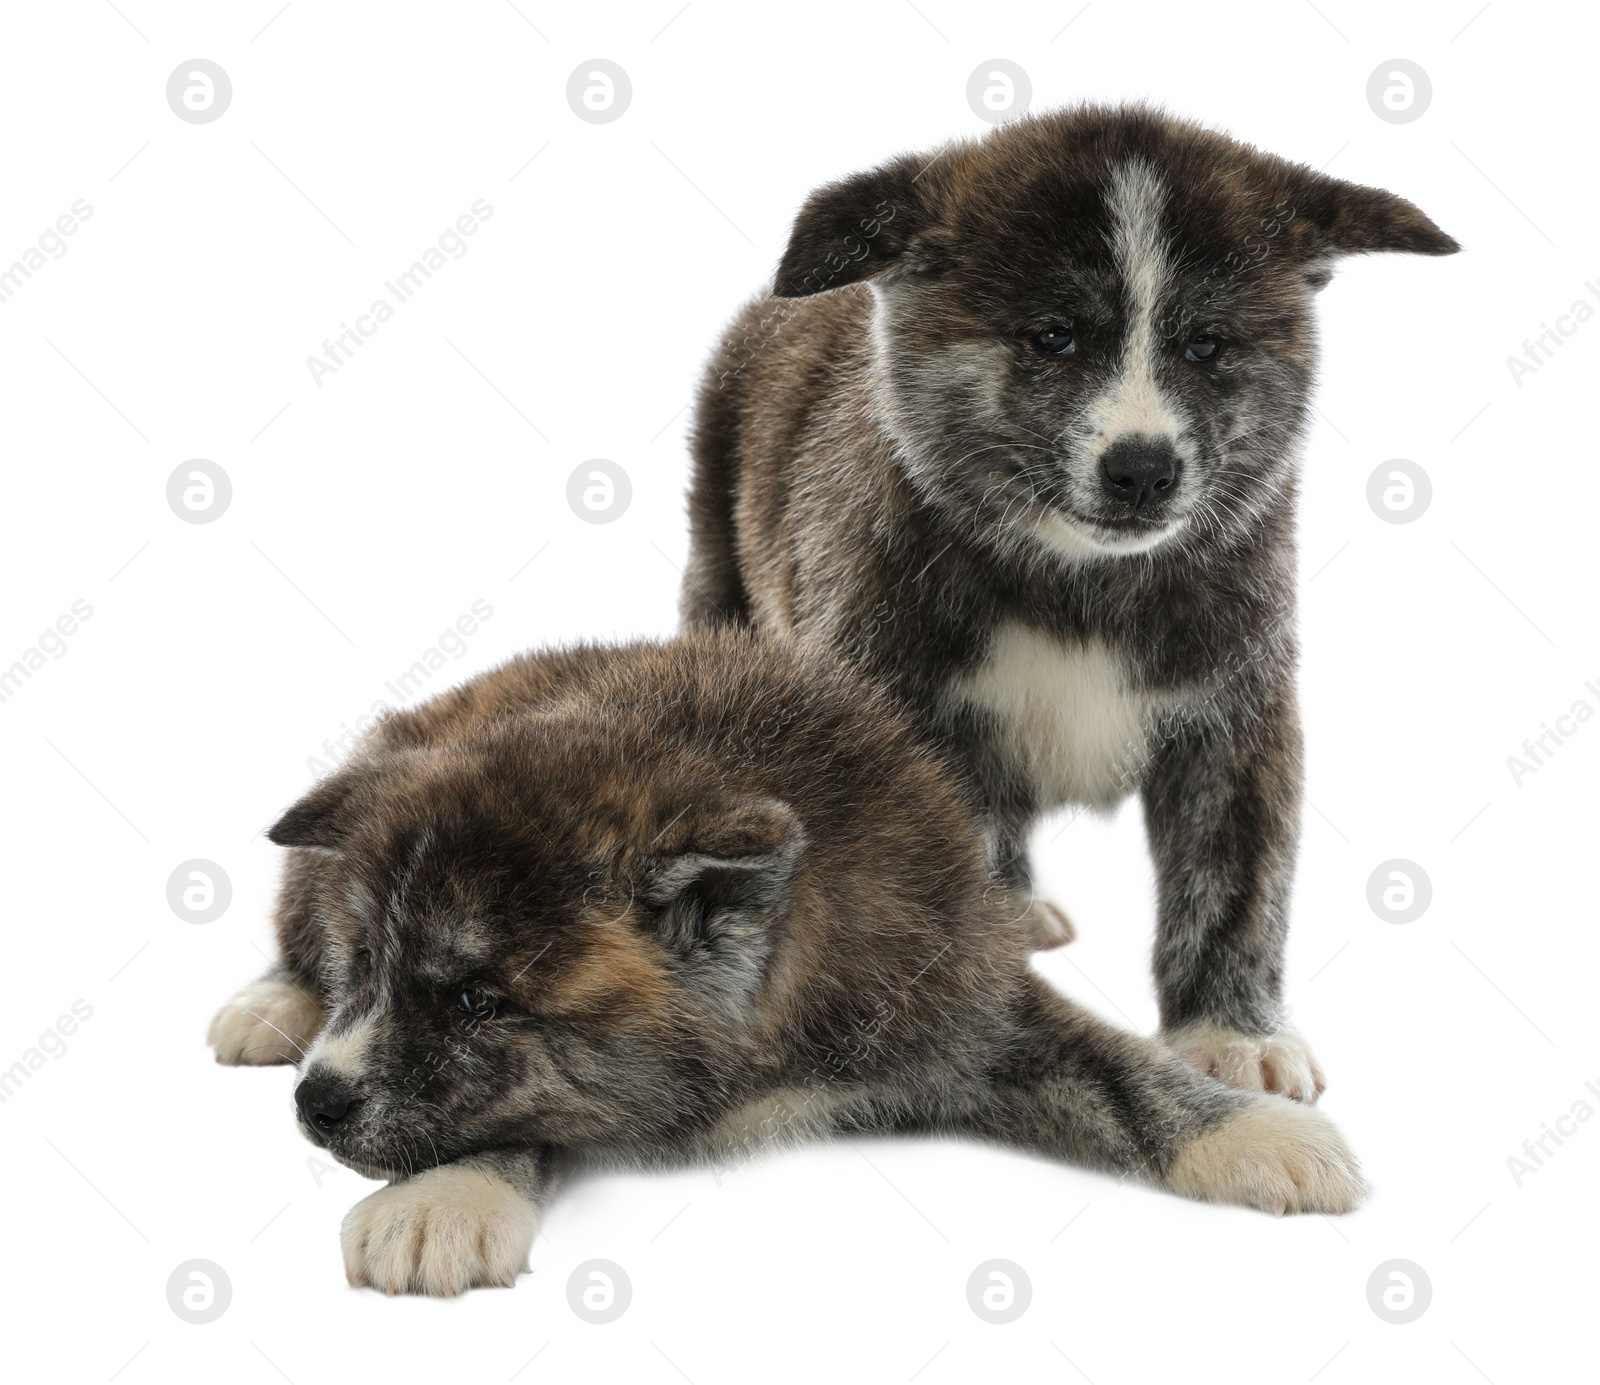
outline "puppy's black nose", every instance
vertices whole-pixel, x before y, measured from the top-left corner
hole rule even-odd
[[[1103,487],[1111,497],[1127,505],[1134,511],[1155,509],[1171,497],[1175,489],[1179,463],[1175,451],[1168,445],[1141,439],[1131,439],[1114,443],[1102,457]]]
[[[355,1101],[354,1095],[344,1081],[335,1076],[319,1073],[301,1081],[296,1089],[295,1098],[303,1119],[316,1131],[329,1131],[345,1118]]]

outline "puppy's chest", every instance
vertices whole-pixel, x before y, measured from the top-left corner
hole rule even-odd
[[[1006,623],[995,630],[983,661],[951,682],[949,695],[991,714],[1000,734],[1000,748],[1012,771],[1026,778],[1042,806],[1072,802],[1107,806],[1133,790],[1150,753],[1160,716],[1179,702],[1176,694],[1151,693],[1134,687],[1125,659],[1111,646],[1099,640],[1064,639],[1023,623]]]

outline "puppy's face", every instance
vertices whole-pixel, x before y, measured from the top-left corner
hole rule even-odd
[[[776,284],[780,295],[817,291],[864,278],[874,286],[874,342],[881,399],[915,480],[948,507],[992,521],[985,531],[1042,545],[1073,559],[1142,552],[1186,534],[1199,539],[1236,536],[1288,493],[1315,360],[1310,302],[1339,254],[1384,248],[1446,254],[1457,246],[1410,204],[1383,192],[1341,182],[1144,110],[1090,110],[1019,122],[930,161],[903,161],[816,193],[802,213]]]
[[[740,1057],[748,1004],[764,972],[798,837],[788,809],[767,800],[728,803],[684,782],[641,788],[622,779],[603,747],[584,746],[581,730],[545,730],[499,735],[485,751],[393,751],[327,780],[272,829],[273,841],[322,852],[318,909],[326,934],[328,1023],[303,1062],[296,1103],[305,1135],[363,1174],[391,1177],[495,1147],[657,1141],[702,1118],[711,1120],[717,1069]]]

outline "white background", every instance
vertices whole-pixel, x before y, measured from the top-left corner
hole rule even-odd
[[[0,709],[9,942],[0,984],[0,1067],[18,1060],[77,998],[94,1014],[3,1106],[5,1351],[16,1378],[86,1381],[599,1380],[1166,1381],[1547,1380],[1591,1360],[1597,1121],[1516,1185],[1506,1161],[1599,1082],[1592,868],[1597,720],[1516,786],[1505,760],[1600,678],[1593,609],[1595,323],[1518,386],[1505,361],[1600,279],[1592,160],[1596,20],[1573,5],[1219,4],[738,3],[347,5],[76,3],[7,7],[0,84],[6,152],[0,264],[16,258],[80,197],[94,215],[0,310],[6,468],[0,667],[81,599],[94,614]],[[1321,298],[1326,359],[1305,469],[1301,571],[1309,793],[1289,962],[1289,1000],[1333,1081],[1324,1103],[1364,1158],[1376,1190],[1368,1208],[1336,1222],[1199,1206],[1073,1169],[954,1142],[841,1144],[782,1155],[730,1174],[586,1178],[557,1202],[518,1288],[447,1301],[392,1300],[344,1286],[336,1229],[369,1184],[344,1169],[318,1178],[290,1116],[291,1069],[219,1069],[202,1042],[213,1008],[262,969],[279,854],[258,833],[312,778],[308,763],[478,599],[494,612],[429,692],[543,642],[670,632],[684,551],[685,407],[718,329],[777,263],[793,211],[814,184],[983,126],[965,102],[968,74],[996,56],[1024,65],[1039,109],[1079,98],[1150,98],[1286,155],[1411,197],[1467,247],[1457,258],[1352,261]],[[1076,918],[1081,941],[1040,963],[1076,999],[1149,1031],[1152,886],[1136,808],[1108,820],[1057,818],[1038,838],[1042,883]],[[493,219],[336,374],[315,385],[304,362],[480,197]],[[168,74],[197,55],[227,69],[234,98],[215,124],[180,122],[164,100]],[[598,456],[629,472],[634,500],[616,523],[582,524],[564,501],[567,475]],[[614,124],[584,124],[565,103],[568,74],[596,56],[628,70],[633,104]],[[634,1301],[611,1326],[579,1321],[564,1292],[574,1266],[600,1256],[626,1268]],[[1390,125],[1367,107],[1368,74],[1395,56],[1422,64],[1435,91],[1421,120]],[[1034,1298],[1015,1324],[986,1324],[966,1306],[968,1274],[995,1256],[1024,1267]],[[1384,524],[1366,503],[1367,476],[1392,457],[1420,463],[1435,493],[1417,523]],[[1365,900],[1373,867],[1398,856],[1425,867],[1434,900],[1414,924],[1385,923]],[[232,478],[232,506],[213,524],[180,523],[164,498],[171,471],[210,458]],[[219,921],[196,926],[167,907],[167,876],[190,857],[221,864],[234,895]],[[167,1307],[167,1276],[194,1257],[223,1266],[234,1296],[220,1320],[197,1327]],[[1434,1299],[1417,1322],[1391,1325],[1367,1306],[1368,1275],[1392,1257],[1424,1267]]]

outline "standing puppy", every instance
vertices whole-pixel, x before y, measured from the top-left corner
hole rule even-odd
[[[1155,969],[1164,1035],[1193,1063],[1238,1085],[1314,1100],[1324,1081],[1305,1044],[1283,1027],[1282,965],[1302,780],[1295,680],[1293,505],[1315,361],[1312,301],[1342,255],[1380,251],[1449,254],[1459,247],[1409,201],[1327,176],[1145,108],[1082,108],[1005,125],[983,139],[896,161],[813,193],[800,214],[773,286],[731,328],[700,395],[684,616],[689,626],[744,620],[838,650],[890,688],[959,759],[986,808],[998,863],[1013,885],[1027,886],[1026,832],[1039,813],[1070,802],[1103,808],[1139,791],[1160,883]],[[1037,929],[1070,937],[1053,908],[1034,905]]]

